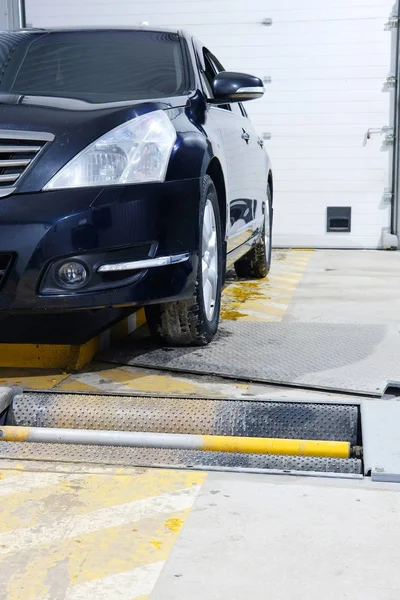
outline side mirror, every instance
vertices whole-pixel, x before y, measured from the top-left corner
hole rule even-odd
[[[258,78],[254,76],[246,74],[234,72],[225,71],[217,74],[214,79],[212,85],[212,89],[214,97],[213,103],[220,104],[235,102],[242,102],[247,100],[251,100],[259,98],[264,94],[264,87],[262,81]]]

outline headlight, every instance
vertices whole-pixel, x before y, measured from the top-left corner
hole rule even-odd
[[[160,182],[164,180],[169,160],[176,138],[176,132],[168,116],[162,111],[155,111],[135,118],[121,125],[107,133],[83,150],[64,167],[45,185],[44,190],[98,186],[120,185],[144,182]]]

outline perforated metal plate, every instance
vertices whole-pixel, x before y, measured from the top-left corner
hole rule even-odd
[[[357,444],[358,407],[353,405],[231,400],[216,400],[142,397],[45,393],[27,393],[15,397],[6,424],[23,426],[76,428],[199,434],[210,435],[226,435],[348,441],[353,445]]]
[[[141,449],[116,447],[26,443],[10,443],[0,442],[0,459],[39,460],[66,462],[91,463],[106,465],[113,465],[147,467],[162,467],[204,469],[210,468],[221,469],[269,470],[324,473],[361,474],[361,461],[354,459],[315,458],[268,455],[257,455],[195,451],[162,450],[158,449]]]
[[[202,348],[158,348],[148,341],[147,346],[132,340],[122,348],[105,353],[101,358],[109,362],[182,372],[219,375],[242,380],[286,384],[338,391],[364,392],[381,397],[388,380],[400,380],[400,339],[398,328],[381,325],[359,325],[315,323],[264,323],[223,321],[216,339],[209,346]]]

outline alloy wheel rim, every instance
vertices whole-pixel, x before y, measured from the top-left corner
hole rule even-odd
[[[217,243],[216,220],[213,205],[211,200],[207,197],[203,219],[202,242],[202,274],[203,296],[204,309],[208,320],[211,321],[215,311],[217,297],[218,279],[218,252]]]

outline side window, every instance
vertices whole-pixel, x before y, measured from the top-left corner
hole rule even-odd
[[[212,62],[211,62],[209,53],[204,49],[203,48],[203,53],[205,68],[204,74],[211,90],[212,83],[214,78],[217,73]]]
[[[221,64],[216,57],[211,54],[206,48],[203,48],[203,56],[204,60],[205,68],[204,74],[206,79],[211,90],[212,82],[216,74],[225,70]],[[231,111],[231,107],[228,103],[223,105],[218,105],[218,108]]]
[[[244,117],[248,118],[248,115],[242,103],[239,103],[239,105],[241,112]]]
[[[241,117],[243,116],[243,114],[239,103],[231,103],[230,106],[233,113]]]

